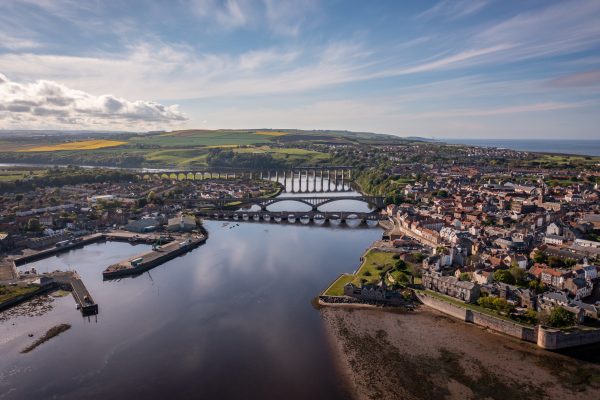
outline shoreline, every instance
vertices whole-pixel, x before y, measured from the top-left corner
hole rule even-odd
[[[440,398],[462,399],[491,398],[507,398],[538,400],[549,398],[567,398],[579,400],[595,399],[596,390],[600,389],[600,366],[561,354],[544,351],[530,344],[502,335],[489,335],[483,328],[469,324],[462,324],[441,312],[425,307],[411,313],[384,313],[377,310],[324,307],[319,311],[327,333],[336,366],[340,372],[340,379],[348,383],[354,399],[417,399]],[[574,381],[582,372],[589,377],[583,382]],[[489,352],[490,346],[494,346],[495,351]]]

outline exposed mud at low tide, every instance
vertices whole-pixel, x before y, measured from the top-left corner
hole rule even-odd
[[[55,300],[52,296],[46,295],[35,296],[35,297],[16,306],[12,307],[7,310],[0,312],[0,322],[8,321],[14,318],[24,316],[33,317],[40,316],[45,314],[53,309],[53,303]]]
[[[320,311],[323,318],[342,373],[359,399],[529,399],[596,399],[600,388],[600,368],[596,365],[539,349],[533,345],[489,332],[483,332],[481,328],[460,322],[437,312],[424,308],[414,313],[402,314],[387,313],[382,311],[325,308]]]

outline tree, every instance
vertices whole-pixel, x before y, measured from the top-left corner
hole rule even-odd
[[[537,313],[536,311],[532,309],[528,309],[525,313],[524,316],[532,323],[538,322],[537,321]]]
[[[552,310],[548,318],[548,324],[553,327],[564,327],[573,325],[575,322],[575,314],[567,310],[562,307],[557,307]]]
[[[477,302],[482,307],[491,309],[497,311],[501,313],[509,314],[514,311],[514,306],[506,300],[502,298],[495,297],[489,296],[484,297],[480,297]]]
[[[24,198],[23,194],[17,194],[15,197],[15,201],[17,201],[17,206],[20,207],[20,203],[23,199]]]
[[[467,272],[462,272],[459,277],[459,280],[462,281],[470,281],[471,277],[469,273]]]
[[[514,280],[517,285],[524,285],[525,283],[525,278],[526,274],[524,270],[517,266],[515,267],[511,267],[509,271],[512,276],[513,276]]]
[[[408,267],[407,266],[406,262],[402,260],[397,260],[395,264],[395,269],[398,270],[404,270]]]
[[[41,226],[40,222],[38,218],[31,218],[28,220],[27,229],[32,232],[37,232],[41,230]]]
[[[552,268],[560,268],[564,267],[564,263],[562,259],[560,257],[556,256],[552,256],[548,257],[548,265]]]
[[[155,192],[154,191],[150,191],[147,196],[146,201],[147,199],[147,203],[153,203],[157,197]]]
[[[575,259],[571,258],[566,258],[568,259],[564,260],[564,265],[568,268],[570,268],[576,265],[577,263],[577,261]]]
[[[546,263],[547,261],[547,257],[545,254],[538,250],[536,250],[533,255],[533,258],[534,262],[539,263]]]
[[[498,270],[494,272],[493,276],[495,281],[496,281],[508,284],[513,284],[515,283],[515,279],[511,273],[507,270]]]
[[[425,259],[425,255],[423,253],[419,252],[418,252],[414,254],[413,257],[415,261],[415,262],[420,263]]]

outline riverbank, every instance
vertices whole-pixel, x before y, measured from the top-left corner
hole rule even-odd
[[[439,312],[425,308],[409,313],[391,313],[378,310],[334,308],[326,307],[320,310],[329,341],[343,377],[350,385],[356,399],[422,399],[439,398],[454,399],[505,398],[536,400],[551,398],[566,398],[578,400],[595,399],[600,388],[600,366],[558,354],[544,351],[524,342],[499,335],[490,335],[477,326],[461,323]]]

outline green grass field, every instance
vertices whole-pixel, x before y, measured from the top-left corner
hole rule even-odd
[[[40,176],[46,174],[45,170],[24,170],[11,169],[7,170],[0,170],[0,182],[10,182],[23,179],[31,176],[40,175]]]
[[[324,294],[331,296],[343,296],[343,287],[349,282],[359,286],[363,283],[367,284],[379,282],[381,274],[388,271],[394,267],[396,260],[393,259],[394,253],[369,250],[365,255],[362,263],[355,274],[345,274],[339,277],[328,289]]]
[[[237,145],[238,146],[263,144],[270,143],[277,138],[264,135],[258,135],[251,132],[237,131],[199,131],[191,132],[183,131],[186,133],[176,133],[178,132],[156,135],[138,136],[133,138],[128,142],[132,145],[157,146],[161,148],[181,148],[215,146]]]
[[[600,157],[573,155],[543,154],[542,154],[532,159],[526,161],[526,164],[533,167],[539,166],[544,167],[557,167],[580,166],[592,166],[600,163]]]
[[[19,296],[34,292],[39,288],[35,287],[10,286],[0,286],[0,303],[7,301]]]

